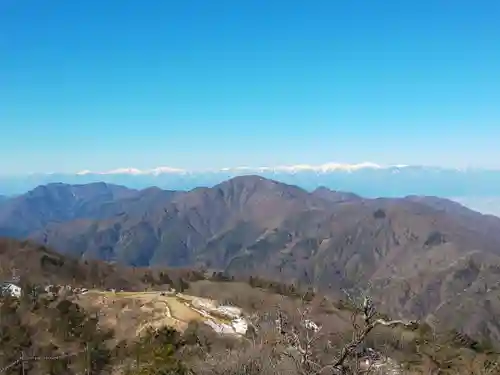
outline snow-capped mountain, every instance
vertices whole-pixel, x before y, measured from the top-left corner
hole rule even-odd
[[[204,172],[224,172],[228,173],[245,172],[282,172],[295,173],[307,171],[325,173],[337,171],[354,171],[364,169],[402,168],[407,166],[403,165],[385,167],[371,162],[363,162],[365,163],[353,164],[329,163],[315,166],[315,165],[302,164],[286,166],[264,167],[249,167],[243,166],[228,168],[222,168],[219,170],[209,170]],[[188,170],[169,167],[157,167],[157,168],[142,170],[135,168],[121,168],[108,171],[94,172],[86,170],[75,173],[78,175],[87,175],[91,174],[104,175],[117,175],[121,174],[138,175],[157,175],[165,173],[170,173],[183,174],[190,173]]]
[[[120,168],[102,172],[94,172],[89,170],[85,170],[77,172],[76,174],[81,176],[86,175],[157,175],[165,173],[186,173],[186,171],[181,169],[168,167],[158,167],[151,169],[146,170],[142,170],[135,168]]]
[[[61,182],[73,184],[81,184],[100,181],[122,185],[133,188],[144,188],[152,186],[174,190],[188,190],[202,186],[212,186],[235,176],[255,174],[312,190],[322,186],[335,190],[352,192],[365,197],[388,197],[412,195],[431,195],[458,199],[465,204],[471,199],[475,202],[490,202],[482,205],[481,212],[490,207],[500,214],[500,207],[496,208],[494,202],[499,202],[500,192],[500,170],[471,168],[461,169],[422,166],[394,165],[385,166],[367,162],[358,164],[329,163],[320,165],[309,165],[305,164],[269,167],[236,167],[199,171],[168,167],[159,167],[150,169],[122,168],[105,171],[94,171],[86,170],[71,174],[56,173],[48,174],[36,174],[13,176],[0,176],[0,195],[13,195],[23,193],[39,185],[55,182]]]
[[[10,195],[20,193],[37,185],[53,182],[84,183],[99,181],[122,184],[127,186],[139,188],[155,185],[162,188],[185,190],[200,186],[211,186],[229,178],[241,175],[256,174],[294,184],[310,189],[323,186],[338,190],[346,190],[370,196],[381,196],[421,193],[438,195],[440,191],[450,189],[458,193],[467,190],[499,193],[500,170],[476,169],[455,169],[438,167],[397,165],[385,166],[369,162],[355,164],[329,163],[319,165],[311,165],[307,164],[253,167],[244,166],[207,170],[189,170],[163,166],[150,169],[124,168],[102,171],[85,170],[74,173],[55,173],[8,176],[0,176],[0,195]]]

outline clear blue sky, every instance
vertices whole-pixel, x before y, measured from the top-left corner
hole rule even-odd
[[[175,1],[165,0],[1,0],[0,7],[0,173],[50,171],[100,170],[131,166],[142,168],[164,165],[195,169],[227,166],[366,161],[394,163],[500,167],[500,1],[457,0],[386,1],[219,0]]]

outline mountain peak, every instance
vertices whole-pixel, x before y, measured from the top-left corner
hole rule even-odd
[[[289,188],[303,190],[296,186],[291,185],[275,180],[271,178],[267,178],[259,175],[242,175],[240,176],[233,177],[217,185],[219,187],[230,185],[242,186],[255,187],[267,188],[274,189],[279,187],[284,188]]]
[[[326,200],[333,202],[341,202],[357,200],[361,200],[363,198],[356,194],[348,192],[338,191],[332,190],[324,186],[320,186],[313,191],[312,194],[313,195]]]

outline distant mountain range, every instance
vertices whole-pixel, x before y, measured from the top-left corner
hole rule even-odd
[[[500,342],[500,325],[497,318],[500,313],[500,218],[472,211],[453,201],[435,197],[413,195],[402,198],[384,198],[370,199],[351,193],[321,187],[310,192],[299,187],[253,175],[236,177],[209,188],[199,187],[187,192],[151,188],[136,190],[101,182],[83,185],[72,185],[57,183],[40,186],[26,193],[0,202],[0,236],[28,238],[79,258],[105,260],[136,266],[203,267],[213,270],[222,270],[244,277],[252,275],[314,286],[337,296],[341,289],[368,288],[383,310],[395,316],[400,315],[435,321],[448,328],[459,328],[472,336],[480,334]]]
[[[11,195],[20,194],[37,186],[55,182],[62,182],[70,184],[86,184],[96,182],[105,182],[140,189],[152,186],[170,190],[190,190],[199,186],[210,187],[236,176],[257,174],[264,177],[299,186],[310,191],[322,186],[335,190],[348,191],[366,197],[400,197],[410,195],[430,195],[451,198],[482,212],[500,215],[500,170],[482,169],[458,169],[418,166],[382,166],[371,163],[351,164],[330,163],[318,166],[302,165],[252,168],[246,167],[231,168],[209,171],[190,171],[167,167],[160,167],[148,170],[141,170],[133,168],[123,168],[102,172],[83,171],[72,174],[37,174],[13,176],[0,176],[0,195]]]

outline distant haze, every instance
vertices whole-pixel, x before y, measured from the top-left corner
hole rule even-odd
[[[494,215],[500,217],[500,193],[499,196],[493,197],[449,197],[453,200],[464,205],[465,206],[484,214],[489,214]]]
[[[248,167],[240,167],[209,171],[189,171],[168,167],[161,167],[142,170],[135,168],[121,168],[110,171],[82,171],[71,174],[54,173],[11,176],[0,176],[0,195],[10,195],[21,194],[39,185],[56,182],[75,184],[82,184],[101,181],[139,189],[155,186],[170,190],[189,190],[202,186],[210,187],[234,176],[254,174],[299,186],[307,190],[313,190],[321,186],[334,190],[352,192],[369,198],[382,197],[398,197],[412,195],[438,196],[452,199],[482,213],[500,215],[500,171],[484,169],[457,169],[417,166],[381,166],[374,163],[348,164],[329,163],[315,166],[305,165],[252,168]]]

